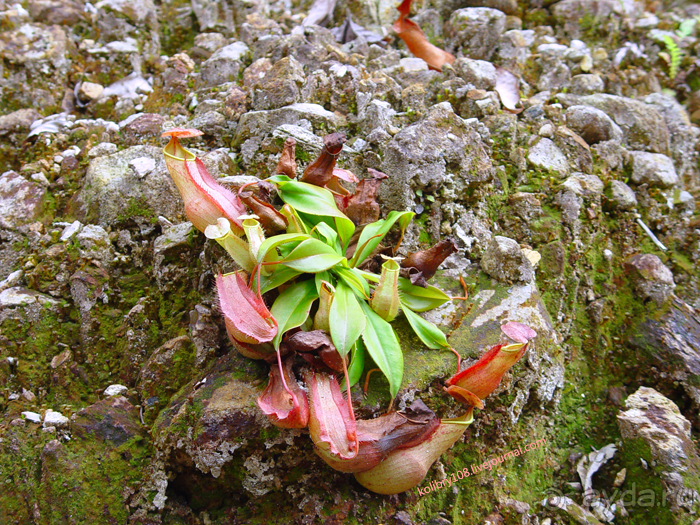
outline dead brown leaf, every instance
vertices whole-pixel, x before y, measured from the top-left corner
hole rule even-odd
[[[424,33],[416,23],[407,18],[409,16],[412,0],[404,0],[397,8],[400,14],[399,18],[393,23],[393,29],[404,42],[413,55],[424,60],[431,68],[440,72],[444,64],[451,64],[455,61],[455,57],[451,54],[435,46],[428,41]]]
[[[510,112],[516,114],[520,113],[524,109],[520,103],[519,86],[519,78],[509,71],[499,66],[495,66],[497,75],[496,87],[495,88],[505,109]]]

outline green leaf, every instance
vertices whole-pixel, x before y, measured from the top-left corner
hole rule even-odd
[[[347,244],[355,228],[354,223],[343,214],[337,207],[333,195],[329,190],[309,184],[297,181],[283,181],[278,183],[278,194],[283,201],[291,206],[297,211],[311,215],[334,218],[337,231],[344,247]],[[277,182],[276,178],[273,182]]]
[[[450,297],[436,287],[430,285],[424,288],[414,285],[407,279],[399,277],[399,292],[402,305],[416,312],[424,312],[440,306],[451,299]]]
[[[281,245],[311,238],[309,235],[301,233],[292,233],[290,234],[280,234],[267,239],[261,244],[257,254],[257,262],[263,262],[269,251]]]
[[[314,280],[310,279],[292,285],[283,291],[276,299],[271,309],[271,313],[277,322],[278,326],[278,332],[273,341],[274,349],[278,349],[283,335],[289,330],[302,325],[307,319],[313,303],[318,297]]]
[[[291,181],[294,180],[285,175],[277,174],[266,179],[267,182],[274,183],[280,186]]]
[[[368,283],[363,277],[362,273],[356,269],[340,266],[333,268],[333,272],[346,284],[358,292],[363,297],[368,301],[370,296],[370,291]]]
[[[367,319],[367,325],[362,335],[362,339],[368,352],[374,361],[387,378],[389,382],[392,397],[396,396],[400,387],[403,374],[403,356],[399,342],[392,327],[370,308],[363,300],[360,304]]]
[[[342,252],[344,253],[354,233],[355,229],[355,225],[351,220],[339,217],[334,217],[335,224],[342,244]]]
[[[329,322],[331,339],[341,357],[345,357],[365,329],[367,322],[363,312],[352,289],[342,281],[337,283],[336,290],[330,309]]]
[[[330,247],[334,248],[337,253],[342,255],[342,247],[341,247],[337,232],[325,222],[319,222],[315,227],[318,233],[325,241]]]
[[[413,330],[419,338],[428,348],[435,349],[450,348],[444,333],[432,323],[424,319],[406,307],[403,311]]]
[[[405,211],[401,212],[392,210],[386,218],[369,224],[365,226],[358,240],[357,248],[349,263],[351,267],[355,267],[362,263],[374,250],[384,238],[394,224],[398,222],[402,235],[415,214],[412,212]]]
[[[278,193],[283,201],[291,206],[299,212],[307,213],[311,215],[347,218],[337,207],[332,193],[327,189],[306,183],[297,181],[290,181],[279,185]]]
[[[365,357],[365,349],[361,339],[358,339],[351,353],[351,360],[348,369],[348,378],[351,387],[358,382],[364,369]]]
[[[262,273],[260,281],[261,295],[285,283],[299,275],[301,273],[293,269],[281,266],[273,266],[274,270],[270,275],[266,276]]]
[[[300,243],[288,256],[279,262],[286,266],[302,272],[315,273],[326,270],[345,260],[345,257],[338,255],[330,246],[317,239],[311,238]]]
[[[324,282],[332,286],[336,279],[331,279],[331,274],[327,271],[323,271],[321,272],[315,273],[315,283],[317,292],[320,296],[320,290]]]

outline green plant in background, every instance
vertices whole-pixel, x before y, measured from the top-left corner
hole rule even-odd
[[[668,52],[660,52],[659,56],[667,62],[669,69],[669,77],[674,80],[678,73],[681,61],[682,52],[673,38],[668,35],[664,35],[662,38]]]
[[[504,332],[518,344],[495,347],[473,366],[461,373],[459,355],[449,344],[443,331],[419,315],[452,300],[443,291],[426,283],[444,260],[457,249],[451,240],[443,240],[427,250],[411,253],[399,262],[395,257],[414,212],[393,210],[382,220],[376,196],[385,174],[369,169],[370,177],[359,181],[352,172],[334,166],[346,139],[340,132],[325,136],[321,154],[296,181],[295,142],[289,138],[279,159],[277,174],[261,182],[245,185],[236,194],[216,183],[196,156],[182,147],[177,138],[201,135],[197,130],[174,129],[163,134],[171,138],[164,151],[169,170],[185,202],[185,213],[195,227],[220,244],[240,267],[238,271],[216,277],[216,287],[229,338],[236,349],[245,356],[271,362],[270,380],[257,403],[273,424],[285,428],[308,428],[318,454],[331,466],[339,471],[356,473],[358,481],[375,492],[394,494],[421,482],[431,464],[460,437],[472,419],[473,406],[484,408],[481,400],[497,386],[503,373],[519,360],[535,332],[515,322],[504,326]],[[450,380],[447,392],[468,407],[464,417],[443,422],[419,400],[402,412],[392,412],[370,421],[355,421],[350,391],[371,359],[387,378],[392,399],[397,395],[403,378],[404,360],[398,337],[390,323],[402,312],[421,343],[432,349],[448,349],[457,355],[457,374]],[[301,369],[308,392],[299,385],[293,367],[298,356],[307,364]],[[347,397],[342,395],[336,374],[344,374]],[[273,188],[282,203],[280,210],[273,206],[270,195]],[[358,184],[352,194],[340,181]],[[398,478],[392,483],[379,482],[389,474]]]

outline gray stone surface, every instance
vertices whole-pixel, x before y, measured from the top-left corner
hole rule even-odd
[[[441,103],[430,108],[425,118],[397,133],[387,144],[380,169],[390,177],[382,184],[380,196],[387,209],[407,210],[413,207],[415,189],[432,192],[440,189],[449,200],[465,199],[467,188],[480,185],[492,179],[493,171],[490,158],[481,137],[475,128],[456,115],[450,103]]]
[[[276,128],[284,124],[298,124],[300,120],[304,119],[308,121],[315,127],[332,131],[339,127],[342,121],[338,116],[317,104],[299,103],[273,110],[251,111],[244,114],[239,121],[236,131],[236,142],[241,142],[252,137],[265,135],[272,132]]]
[[[182,209],[182,201],[166,169],[161,149],[150,146],[134,146],[125,150],[109,155],[98,157],[91,161],[86,173],[84,185],[77,198],[78,212],[86,222],[94,221],[102,225],[112,224],[128,218],[130,208],[136,214],[150,213],[154,217],[161,215],[173,219],[177,219],[184,216]],[[156,162],[155,168],[143,177],[139,177],[129,165],[134,159],[150,158]]]
[[[241,42],[234,42],[214,52],[202,65],[200,69],[200,76],[197,82],[198,86],[205,87],[209,87],[228,82],[236,81],[246,59],[249,54],[249,50],[248,46]]]
[[[562,183],[562,187],[572,192],[577,195],[584,197],[597,197],[603,193],[604,185],[600,178],[594,175],[588,175],[579,173],[575,173]]]
[[[593,107],[585,106],[571,106],[566,111],[565,116],[568,127],[574,131],[590,145],[609,140],[622,140],[623,136],[622,130],[619,127],[610,117],[602,111]]]
[[[534,270],[531,263],[515,240],[505,237],[499,236],[495,236],[485,250],[481,260],[481,268],[490,276],[502,282],[528,282],[532,280],[534,276]]]
[[[697,151],[700,138],[700,132],[696,126],[691,126],[689,115],[683,107],[675,98],[659,93],[652,93],[643,100],[659,112],[662,116],[669,131],[670,146],[671,154],[679,176],[682,178],[686,176],[690,177],[697,176],[698,171],[697,162]]]
[[[534,145],[529,148],[527,157],[528,161],[538,168],[549,171],[555,172],[561,175],[568,175],[569,171],[569,167],[568,162],[564,154],[553,141],[547,138],[540,138]]]
[[[570,93],[578,95],[588,95],[601,92],[604,90],[605,85],[603,79],[597,74],[580,74],[578,75],[574,75],[571,79]]]
[[[667,188],[675,186],[679,184],[679,179],[671,159],[665,155],[646,152],[634,151],[629,153],[632,171],[631,178],[632,182],[639,184],[647,184],[653,187]]]
[[[690,513],[700,500],[700,495],[695,489],[700,470],[700,458],[692,445],[690,422],[681,414],[677,405],[654,389],[647,387],[641,387],[624,402],[626,410],[619,413],[617,417],[623,440],[623,448],[627,444],[636,448],[641,439],[644,448],[643,453],[649,454],[653,461],[653,469],[649,475],[657,477],[666,491],[671,508],[677,515],[678,523],[689,523],[693,520]]]
[[[473,59],[489,60],[495,51],[495,46],[499,39],[506,29],[506,16],[502,11],[481,7],[475,7],[455,10],[447,23],[448,50],[459,50],[463,55]]]
[[[669,146],[669,131],[664,119],[654,107],[639,100],[613,95],[599,93],[592,95],[582,96],[563,94],[558,95],[559,101],[566,107],[577,105],[591,106],[604,112],[622,129],[625,142],[631,149],[635,149],[659,153],[667,153]]]
[[[255,110],[265,110],[278,108],[300,102],[301,98],[300,89],[306,80],[302,65],[293,57],[286,57],[273,64],[259,83],[259,87],[252,92],[252,105]]]
[[[660,259],[655,255],[651,254],[637,254],[627,258],[625,262],[626,269],[631,279],[636,292],[640,295],[642,299],[651,299],[659,306],[666,302],[672,293],[675,286],[673,275],[670,269],[662,263]]]
[[[0,175],[0,228],[15,229],[21,225],[37,220],[44,210],[44,197],[47,190],[39,184],[27,180],[15,172],[10,171]]]
[[[608,198],[611,203],[619,209],[626,210],[634,208],[637,204],[637,199],[635,193],[628,185],[621,181],[613,180],[610,185],[609,194]]]
[[[615,12],[618,3],[613,0],[562,0],[552,5],[552,13],[566,35],[572,38],[578,38],[582,36],[582,32],[580,26],[580,20],[585,16],[595,17],[599,24],[604,24]]]
[[[482,60],[475,60],[470,58],[460,57],[455,62],[453,66],[458,75],[468,83],[473,85],[477,89],[491,90],[495,88],[496,84],[496,68],[492,63]]]

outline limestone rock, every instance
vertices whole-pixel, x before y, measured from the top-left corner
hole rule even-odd
[[[122,138],[127,145],[140,145],[147,143],[159,144],[163,125],[165,119],[162,115],[149,113],[137,115],[128,118],[126,122],[121,125]]]
[[[564,33],[571,38],[581,38],[580,20],[585,16],[589,16],[594,17],[598,24],[604,24],[615,12],[618,6],[614,0],[563,0],[552,5],[552,11],[556,21],[561,25]]]
[[[286,124],[298,124],[300,120],[305,119],[311,123],[314,127],[329,130],[334,130],[340,126],[341,121],[337,115],[316,104],[299,103],[277,109],[260,111],[250,111],[244,114],[239,121],[236,133],[236,142],[240,143],[252,137],[265,135],[281,125]]]
[[[23,177],[15,172],[9,171],[0,175],[0,228],[15,229],[21,225],[35,221],[39,218],[44,209],[44,198],[46,191],[44,187]]]
[[[184,216],[181,199],[166,169],[161,149],[153,146],[134,146],[110,155],[95,158],[90,163],[86,172],[84,185],[77,198],[78,212],[85,222],[95,221],[104,226],[111,225],[134,216],[150,215],[154,217],[161,215],[176,219]],[[156,164],[154,169],[141,179],[129,165],[134,159],[151,158]]]
[[[468,83],[473,85],[476,89],[493,90],[496,85],[496,69],[494,65],[489,62],[482,60],[476,60],[469,58],[460,57],[454,62],[453,66],[458,75]]]
[[[114,384],[109,386],[105,389],[103,393],[106,397],[121,396],[128,392],[128,387],[118,384]]]
[[[304,84],[305,76],[301,64],[293,57],[285,57],[277,62],[268,70],[256,89],[252,92],[253,106],[254,110],[263,110],[274,109],[300,102],[300,87]]]
[[[380,196],[388,209],[410,210],[414,204],[413,192],[417,189],[432,192],[441,187],[452,200],[464,199],[468,187],[478,186],[490,180],[493,175],[493,168],[487,150],[477,129],[456,115],[449,103],[441,103],[430,108],[425,118],[397,133],[386,146],[380,170],[390,176],[382,185]]]
[[[590,145],[609,140],[622,140],[623,136],[622,131],[603,111],[592,107],[584,106],[572,106],[567,109],[565,114],[567,126],[577,133]]]
[[[465,55],[473,59],[484,60],[489,60],[494,52],[497,42],[506,29],[506,15],[501,11],[483,7],[474,7],[455,10],[447,23],[448,50]]]
[[[194,354],[189,336],[180,336],[166,342],[154,351],[140,369],[136,387],[143,401],[144,409],[144,420],[153,421],[172,395],[178,391],[186,382],[194,362]]]
[[[574,75],[571,80],[571,86],[570,93],[578,95],[589,95],[604,91],[605,85],[603,80],[598,74],[580,74],[578,75]]]
[[[38,305],[45,306],[57,305],[58,301],[50,297],[40,293],[20,287],[11,287],[0,292],[0,307],[12,307]]]
[[[74,436],[85,439],[92,436],[102,441],[118,446],[123,444],[136,435],[141,434],[141,427],[139,420],[138,409],[129,403],[125,397],[118,395],[114,395],[81,410],[72,417],[72,430]]]
[[[488,274],[494,278],[502,282],[511,282],[515,281],[528,282],[534,278],[534,271],[531,263],[522,250],[517,242],[506,237],[499,236],[495,236],[491,242],[487,247],[481,259],[481,267]]]
[[[228,82],[236,81],[243,66],[243,62],[249,54],[248,46],[241,42],[234,42],[214,52],[202,65],[200,71],[200,77],[196,83],[202,87],[213,87]]]
[[[66,417],[59,412],[48,409],[44,415],[43,425],[45,428],[52,426],[58,428],[63,428],[68,426],[70,422],[69,418]]]
[[[621,181],[613,180],[610,185],[608,197],[610,203],[620,209],[625,210],[633,208],[637,205],[637,201],[635,193],[628,185]]]
[[[662,116],[669,131],[671,155],[680,177],[697,175],[697,149],[700,138],[700,132],[696,126],[691,126],[689,117],[686,111],[675,98],[659,93],[654,93],[644,98],[645,102],[657,110]]]
[[[554,172],[563,175],[568,175],[569,171],[568,161],[563,153],[552,140],[545,138],[540,138],[534,145],[529,148],[527,159],[535,166],[544,170]]]
[[[78,0],[30,0],[28,3],[28,10],[30,14],[35,21],[49,25],[63,25],[70,26],[76,24],[84,19],[84,7]]]
[[[695,381],[700,372],[700,321],[695,310],[677,297],[673,296],[668,303],[668,309],[662,316],[648,316],[640,320],[630,331],[626,341],[639,355],[641,373],[647,380],[652,381],[661,390],[670,394],[677,389],[679,382],[685,392],[691,400],[697,414],[700,407],[700,389]],[[659,372],[649,373],[650,368]],[[700,421],[694,420],[694,424],[698,425]]]
[[[600,178],[594,175],[587,175],[579,173],[575,173],[562,183],[562,187],[572,192],[577,195],[585,197],[595,197],[599,196],[603,193],[604,185]]]
[[[654,107],[639,100],[613,95],[599,93],[585,96],[562,94],[558,95],[559,101],[566,107],[577,105],[591,106],[604,112],[622,129],[625,143],[632,149],[666,154],[669,147],[669,131],[664,119]]]
[[[691,439],[691,425],[673,402],[652,388],[641,387],[624,402],[626,410],[619,413],[617,417],[623,441],[623,451],[629,446],[630,462],[641,458],[651,465],[650,475],[658,478],[667,494],[664,500],[669,502],[675,523],[690,523],[692,519],[689,513],[700,500],[697,483],[700,476],[700,459]],[[656,494],[660,499],[662,494]]]
[[[5,138],[12,135],[21,135],[23,140],[25,134],[29,132],[31,124],[35,121],[40,119],[41,115],[34,109],[21,109],[8,114],[0,116],[0,136]]]
[[[64,87],[67,83],[67,76],[71,63],[68,53],[71,44],[64,29],[59,25],[46,26],[42,24],[24,24],[18,29],[0,32],[0,55],[5,63],[4,79],[0,84],[0,96],[9,107],[30,108],[34,106],[50,113],[58,108],[64,93]]]
[[[163,235],[158,236],[153,243],[154,258],[154,274],[159,287],[163,290],[169,289],[173,284],[187,275],[188,269],[177,263],[184,254],[191,252],[193,243],[192,242],[195,230],[193,226],[189,221],[164,229]]]
[[[369,134],[376,129],[382,130],[388,132],[395,129],[392,119],[396,114],[396,111],[392,108],[390,104],[384,101],[376,100],[372,100],[362,111],[360,115],[360,121],[362,129],[365,133]]]
[[[633,282],[634,287],[638,294],[644,299],[650,299],[654,301],[660,306],[667,300],[675,287],[672,272],[661,261],[658,257],[652,254],[638,254],[629,257],[625,262],[625,266]]]
[[[144,24],[148,22],[155,23],[157,14],[155,6],[152,0],[101,0],[94,6],[100,11],[110,11],[126,17],[132,22],[138,24]]]
[[[630,158],[632,170],[631,180],[637,184],[647,184],[652,187],[666,188],[675,186],[679,184],[679,178],[671,159],[665,155],[646,152],[632,151],[630,154]]]

